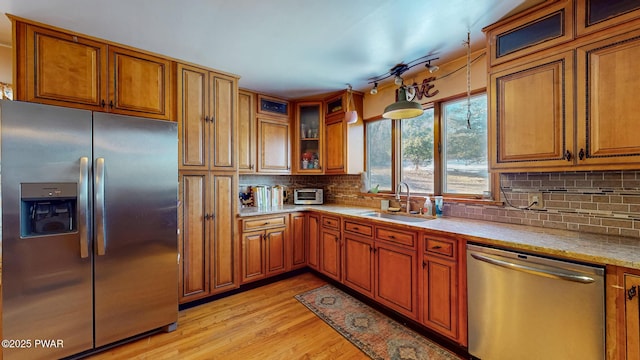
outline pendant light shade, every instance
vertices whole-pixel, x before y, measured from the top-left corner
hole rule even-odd
[[[398,90],[398,100],[394,103],[387,106],[384,111],[383,116],[384,118],[393,119],[404,119],[413,118],[422,115],[424,111],[419,103],[411,101],[407,101],[406,92],[405,86],[401,86]]]

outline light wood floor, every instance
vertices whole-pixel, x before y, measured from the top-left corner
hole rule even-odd
[[[179,312],[178,329],[171,333],[161,333],[112,349],[88,358],[92,360],[109,359],[261,359],[368,359],[367,356],[296,300],[294,295],[322,286],[327,282],[309,273],[301,275]]]

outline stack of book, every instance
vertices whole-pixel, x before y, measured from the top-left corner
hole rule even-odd
[[[284,203],[284,198],[283,187],[279,185],[276,185],[272,187],[265,185],[258,185],[251,188],[254,201],[253,202],[255,207],[262,209],[278,207],[282,207]]]

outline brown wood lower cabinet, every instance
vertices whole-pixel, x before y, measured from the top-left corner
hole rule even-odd
[[[464,258],[458,254],[463,254],[465,250],[465,241],[458,239],[443,236],[424,233],[421,240],[422,266],[420,276],[420,320],[422,324],[455,341],[465,346],[467,342],[466,329],[466,290],[466,278],[460,261]]]
[[[417,319],[418,315],[417,296],[417,276],[416,251],[379,241],[375,241],[375,256],[375,299],[382,304],[387,306],[410,318]]]
[[[348,286],[370,297],[374,297],[374,251],[373,240],[363,237],[345,233],[343,237],[344,241],[344,262],[343,283]]]
[[[292,213],[290,219],[291,229],[290,233],[291,253],[289,257],[291,261],[290,269],[295,269],[305,267],[307,263],[307,251],[306,247],[307,243],[305,240],[305,236],[307,229],[307,218],[304,213]]]
[[[307,221],[306,237],[307,249],[307,263],[310,268],[317,270],[319,270],[320,262],[320,252],[319,248],[320,240],[320,215],[313,213],[306,213]]]
[[[607,302],[616,305],[607,305],[607,359],[640,360],[640,271],[626,268],[612,266],[607,268]]]
[[[287,230],[288,222],[288,214],[281,214],[277,216],[242,219],[242,284],[246,283],[264,278],[284,272],[290,269],[287,260],[288,234]]]
[[[338,281],[341,281],[341,236],[338,230],[329,229],[322,227],[320,233],[320,264],[319,271],[331,278]]]
[[[232,198],[236,188],[236,175],[229,173],[222,174],[203,171],[184,171],[179,174],[180,204],[180,223],[179,249],[180,253],[180,303],[187,302],[239,287],[238,269],[238,248],[234,230],[235,207]]]

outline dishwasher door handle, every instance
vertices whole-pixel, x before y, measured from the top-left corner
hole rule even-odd
[[[510,269],[520,271],[531,274],[550,278],[571,281],[586,284],[596,282],[593,278],[575,273],[557,272],[524,265],[517,264],[487,256],[474,253],[469,253],[474,259]]]

